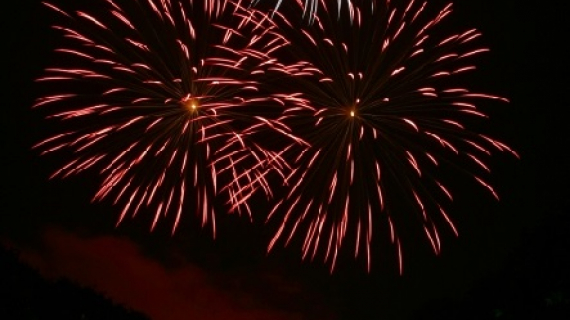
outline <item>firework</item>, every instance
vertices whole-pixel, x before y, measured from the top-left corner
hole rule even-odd
[[[272,53],[284,44],[282,37],[272,31],[274,27],[267,15],[255,10],[246,10],[238,4],[220,0],[191,1],[165,0],[104,0],[96,13],[64,10],[53,4],[44,3],[63,17],[62,23],[53,27],[64,34],[64,46],[55,50],[60,56],[56,67],[47,68],[45,76],[37,80],[51,93],[38,99],[34,107],[49,110],[47,118],[57,120],[64,129],[34,146],[43,153],[60,152],[70,159],[52,177],[67,177],[88,170],[96,170],[103,180],[92,201],[107,199],[122,207],[118,223],[128,216],[134,216],[144,208],[154,213],[152,229],[160,219],[168,214],[174,219],[172,233],[177,228],[183,212],[189,211],[201,217],[202,225],[210,224],[215,237],[215,208],[213,199],[220,193],[227,195],[229,211],[251,212],[246,200],[258,189],[270,192],[265,176],[268,170],[284,171],[277,152],[267,147],[267,129],[282,136],[291,135],[280,123],[268,116],[284,108],[288,97],[264,91],[265,71],[273,65]]]
[[[303,7],[302,14],[303,17],[309,17],[308,21],[311,22],[313,21],[313,18],[319,7],[319,0],[303,0],[302,9]],[[335,0],[336,2],[338,13],[340,13],[342,6],[348,4],[348,0]],[[278,11],[283,4],[283,0],[276,0],[271,3],[274,3],[274,10]],[[268,3],[271,1],[265,0],[251,0],[250,3],[254,6],[258,6],[261,2]],[[295,1],[288,1],[285,5],[289,5],[293,4],[295,6]],[[372,4],[376,0],[367,0]]]
[[[287,189],[285,197],[277,202],[267,219],[268,223],[277,223],[276,231],[268,246],[270,251],[279,240],[286,245],[299,234],[304,259],[321,254],[333,270],[340,250],[346,248],[364,259],[370,271],[373,234],[386,233],[392,244],[402,273],[402,239],[399,227],[418,222],[436,255],[441,251],[441,232],[459,234],[450,216],[444,209],[454,197],[448,182],[463,174],[498,198],[496,190],[485,180],[490,171],[488,163],[493,151],[505,151],[517,155],[507,145],[473,129],[488,117],[480,110],[479,102],[492,100],[507,102],[502,97],[471,91],[468,87],[475,57],[489,50],[476,45],[481,34],[475,29],[439,36],[445,29],[439,27],[452,11],[451,4],[433,11],[422,1],[395,1],[347,2],[338,16],[335,7],[329,9],[327,1],[321,1],[309,24],[301,18],[299,12],[308,12],[301,0],[274,13],[275,19],[284,28],[289,40],[288,58],[297,61],[298,73],[305,76],[295,77],[289,88],[296,91],[304,107],[288,111],[283,119],[298,137],[312,145],[296,153],[288,153],[284,156],[295,169],[286,177]]]

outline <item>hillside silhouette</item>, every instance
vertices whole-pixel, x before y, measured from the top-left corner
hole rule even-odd
[[[145,315],[113,302],[112,300],[90,289],[66,279],[50,280],[43,278],[39,272],[20,260],[17,251],[0,246],[0,319],[7,320],[41,320],[45,319],[72,320],[151,320]]]

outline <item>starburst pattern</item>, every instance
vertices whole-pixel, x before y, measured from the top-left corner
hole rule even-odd
[[[87,170],[98,172],[102,180],[93,201],[109,200],[122,208],[118,223],[143,210],[153,213],[152,229],[167,216],[172,217],[174,233],[185,211],[196,213],[204,226],[210,223],[215,237],[219,195],[224,195],[227,211],[253,216],[250,200],[258,190],[274,201],[271,211],[262,213],[268,226],[276,229],[267,249],[272,250],[277,243],[299,242],[305,259],[322,255],[333,271],[341,251],[363,258],[369,271],[376,246],[373,235],[386,234],[394,249],[400,273],[403,269],[404,229],[421,231],[436,255],[440,252],[444,232],[458,236],[458,230],[446,209],[453,200],[455,178],[474,181],[498,200],[498,194],[488,181],[491,155],[500,150],[519,156],[510,147],[479,130],[488,120],[483,107],[509,101],[502,97],[471,89],[476,57],[490,50],[478,44],[482,34],[475,29],[450,33],[445,23],[452,11],[452,4],[433,9],[425,1],[357,0],[297,0],[288,2],[244,1],[253,6],[245,8],[240,0],[102,0],[104,6],[96,12],[64,10],[53,4],[44,4],[65,19],[54,27],[65,36],[64,46],[57,49],[57,67],[47,68],[45,75],[37,80],[50,92],[36,101],[35,108],[48,110],[48,118],[59,124],[56,134],[33,146],[44,154],[62,152],[69,160],[51,176],[64,178]],[[275,172],[284,182],[277,189],[268,175]]]
[[[71,159],[51,176],[66,177],[88,170],[97,170],[103,179],[93,201],[108,199],[123,207],[118,222],[148,206],[154,212],[153,229],[161,218],[170,213],[174,220],[172,232],[176,229],[184,211],[190,211],[201,217],[202,225],[211,224],[215,236],[215,199],[221,192],[227,195],[229,210],[252,213],[246,201],[258,188],[270,193],[265,176],[268,170],[281,169],[278,155],[266,137],[268,131],[285,136],[291,136],[271,115],[280,113],[287,105],[287,96],[265,90],[266,70],[271,68],[275,60],[271,54],[285,43],[267,15],[257,10],[245,10],[240,4],[222,0],[194,1],[170,0],[106,0],[96,13],[64,10],[50,3],[44,4],[65,19],[53,28],[62,32],[67,42],[55,52],[60,55],[57,67],[47,68],[46,75],[37,80],[49,90],[50,94],[38,99],[35,108],[48,108],[50,118],[61,122],[59,132],[34,146],[43,153],[63,152]]]
[[[298,72],[307,71],[306,76],[292,78],[289,89],[296,92],[304,107],[292,110],[283,119],[298,137],[308,142],[311,147],[285,155],[294,170],[286,179],[287,185],[286,195],[278,201],[268,217],[268,223],[277,223],[276,232],[269,244],[270,251],[280,239],[286,244],[300,234],[303,257],[314,258],[320,251],[333,270],[340,250],[345,247],[354,251],[354,257],[363,256],[370,271],[373,234],[388,233],[396,252],[400,273],[403,269],[402,241],[398,227],[418,223],[434,251],[437,255],[441,248],[440,226],[445,225],[456,236],[458,231],[445,207],[453,198],[453,191],[444,180],[448,178],[469,177],[497,198],[497,193],[485,178],[490,171],[488,160],[493,151],[504,151],[518,155],[505,144],[474,129],[487,117],[480,107],[481,102],[508,102],[502,97],[469,90],[469,76],[476,68],[473,62],[477,56],[490,50],[476,45],[482,33],[472,29],[442,36],[444,20],[453,12],[450,4],[435,12],[424,1],[347,1],[340,13],[326,1],[321,1],[309,24],[299,18],[302,12],[314,12],[301,0],[273,14],[288,36],[288,57],[297,61]]]

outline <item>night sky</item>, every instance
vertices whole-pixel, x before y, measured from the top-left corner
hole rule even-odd
[[[59,157],[40,157],[30,146],[45,137],[46,124],[39,113],[29,109],[41,91],[33,81],[55,60],[52,51],[58,44],[59,34],[49,27],[57,18],[37,0],[23,0],[2,5],[3,92],[2,141],[3,175],[0,223],[0,241],[6,246],[20,249],[22,259],[37,269],[48,279],[65,277],[103,293],[118,302],[146,314],[154,320],[205,319],[421,319],[424,311],[456,305],[488,290],[505,288],[501,275],[508,275],[520,257],[530,257],[539,270],[555,270],[560,260],[532,251],[529,245],[541,239],[558,250],[552,256],[568,256],[568,237],[554,238],[550,244],[545,236],[553,225],[564,235],[570,235],[568,147],[570,142],[565,116],[568,106],[568,73],[563,62],[569,54],[562,49],[567,39],[564,11],[543,3],[539,5],[512,0],[456,1],[452,24],[478,28],[484,34],[480,42],[490,47],[492,52],[479,58],[476,85],[486,91],[508,97],[511,102],[484,109],[490,116],[488,133],[513,147],[521,156],[521,160],[499,153],[490,163],[493,171],[490,180],[502,198],[498,203],[474,184],[455,191],[458,199],[447,211],[453,211],[460,236],[445,238],[440,256],[434,257],[425,238],[418,239],[418,245],[405,253],[404,274],[399,276],[394,257],[377,253],[372,272],[368,275],[361,260],[341,259],[334,274],[330,275],[327,266],[318,261],[301,261],[299,249],[279,247],[267,256],[265,250],[271,232],[262,228],[262,223],[233,215],[219,217],[218,239],[212,240],[210,230],[202,230],[191,215],[185,216],[177,233],[170,237],[171,221],[164,221],[150,234],[150,215],[125,220],[118,228],[114,227],[120,210],[106,202],[91,204],[90,200],[97,187],[98,177],[91,172],[63,180],[48,181],[48,176],[63,162]]]

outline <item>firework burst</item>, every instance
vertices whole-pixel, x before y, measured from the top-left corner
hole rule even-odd
[[[441,225],[456,236],[459,232],[444,208],[453,200],[453,191],[444,180],[451,175],[442,173],[453,169],[453,181],[456,175],[462,174],[480,185],[497,199],[497,193],[485,179],[491,170],[487,164],[493,151],[506,151],[518,156],[507,145],[471,128],[488,117],[480,110],[480,102],[493,100],[507,102],[505,98],[469,90],[469,75],[475,68],[472,60],[489,49],[478,47],[476,41],[482,34],[473,29],[440,37],[440,26],[453,9],[450,4],[435,12],[423,1],[348,1],[338,16],[336,7],[330,8],[327,1],[320,1],[319,10],[312,17],[313,23],[306,24],[299,13],[310,11],[298,0],[296,4],[275,12],[275,18],[284,28],[289,40],[288,55],[298,62],[299,71],[307,76],[296,77],[290,88],[296,90],[305,107],[290,110],[283,119],[297,135],[312,146],[285,156],[295,169],[286,179],[288,189],[284,198],[278,202],[268,216],[268,223],[277,223],[277,230],[268,247],[270,251],[279,240],[287,245],[295,235],[301,235],[302,256],[313,258],[320,252],[333,271],[340,249],[347,247],[356,257],[363,256],[370,271],[373,233],[388,233],[402,273],[402,238],[399,234],[399,226],[417,222],[437,255],[441,248]]]
[[[271,193],[264,176],[270,168],[282,171],[278,155],[264,144],[267,130],[286,136],[290,135],[281,124],[268,116],[284,108],[287,96],[267,93],[263,87],[265,72],[273,63],[272,53],[284,44],[282,37],[272,31],[274,27],[267,15],[255,10],[247,10],[230,1],[126,0],[104,0],[96,13],[64,10],[53,4],[44,3],[63,17],[62,23],[53,27],[65,35],[65,45],[55,51],[61,55],[57,67],[47,68],[45,76],[37,80],[52,93],[37,100],[34,108],[48,108],[50,118],[60,122],[65,129],[35,145],[42,153],[63,152],[71,159],[51,176],[68,177],[89,169],[98,171],[103,181],[92,200],[108,199],[123,207],[118,222],[147,208],[154,214],[152,229],[160,218],[170,213],[174,220],[172,232],[177,228],[183,212],[190,211],[201,217],[202,225],[211,224],[215,236],[215,210],[213,200],[220,192],[227,195],[229,210],[250,212],[247,200],[258,188]]]

